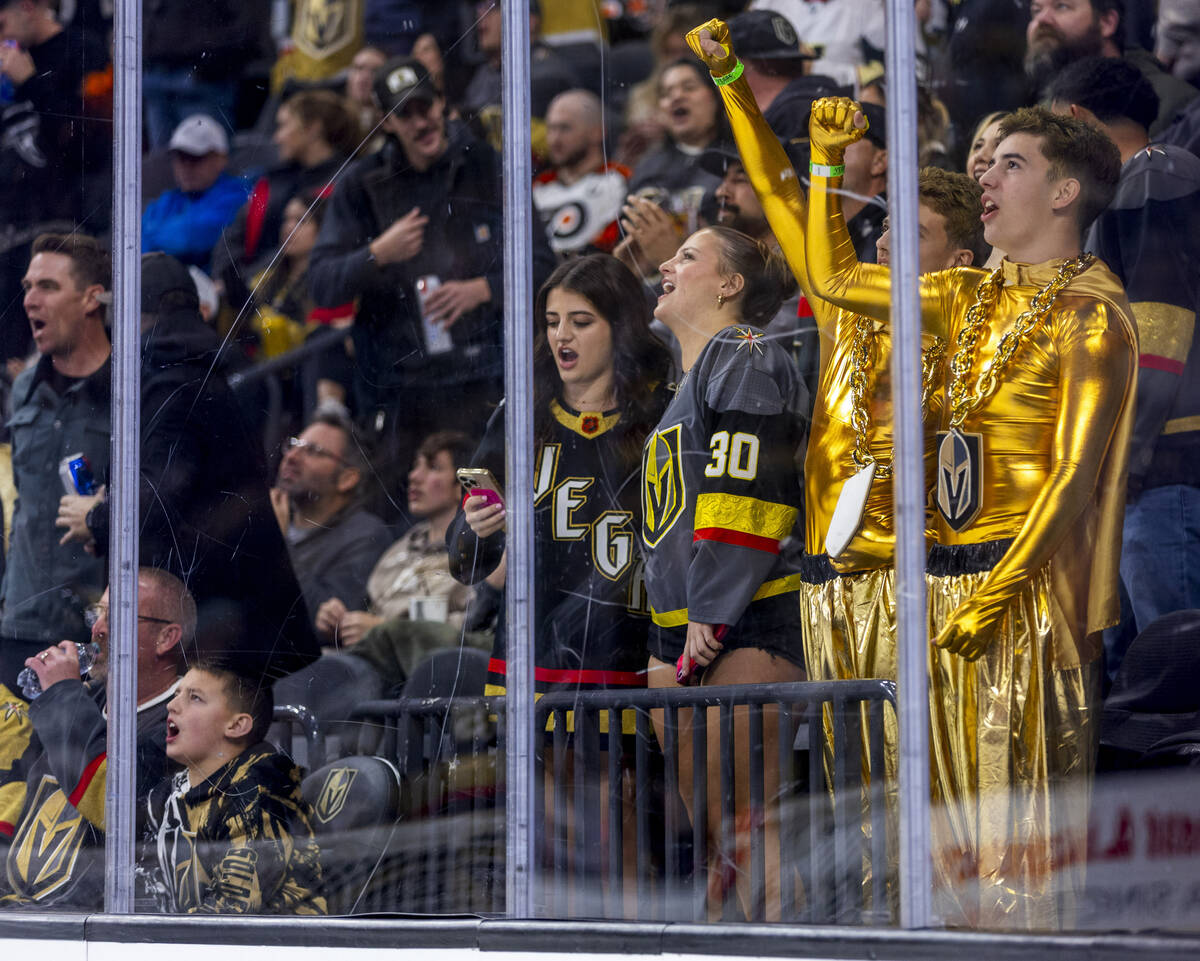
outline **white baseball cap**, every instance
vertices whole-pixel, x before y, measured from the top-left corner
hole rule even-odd
[[[184,119],[174,131],[169,143],[169,149],[198,157],[213,153],[229,154],[228,137],[223,127],[210,116],[203,114],[195,114]]]

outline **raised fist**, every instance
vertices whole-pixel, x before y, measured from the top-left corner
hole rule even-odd
[[[842,162],[845,148],[861,139],[868,128],[868,123],[857,101],[844,97],[825,97],[814,101],[810,116],[810,144],[813,163],[838,164]]]
[[[723,76],[733,69],[737,61],[730,40],[728,26],[722,19],[712,19],[687,33],[685,38],[689,46],[696,55],[710,70],[713,76]]]

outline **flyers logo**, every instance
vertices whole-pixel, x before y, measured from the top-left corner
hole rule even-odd
[[[352,784],[359,771],[350,767],[340,767],[333,769],[328,773],[315,806],[315,813],[320,823],[328,823],[342,811]]]
[[[297,15],[297,22],[294,34],[296,45],[304,54],[313,59],[322,59],[330,56],[354,41],[358,26],[362,19],[361,0],[308,0],[301,3]]]
[[[71,881],[85,832],[83,816],[69,804],[56,779],[49,775],[44,775],[28,808],[29,813],[21,825],[9,853],[7,866],[8,880],[13,890],[33,900],[46,899]]]
[[[682,425],[677,424],[664,431],[650,434],[644,449],[643,472],[643,541],[653,548],[670,529],[683,511],[686,499],[682,460],[681,437]]]

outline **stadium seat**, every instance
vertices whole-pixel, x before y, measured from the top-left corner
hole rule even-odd
[[[325,757],[337,757],[347,753],[372,753],[348,749],[357,741],[358,724],[349,722],[350,713],[359,703],[383,697],[384,680],[365,659],[349,654],[335,654],[322,657],[308,667],[276,682],[274,691],[276,705],[298,704],[306,707],[317,717],[321,734],[325,741]]]
[[[306,777],[302,783],[302,793],[313,809],[313,828],[320,846],[324,890],[330,914],[349,914],[379,909],[381,898],[385,900],[396,860],[395,842],[399,819],[400,795],[400,776],[394,765],[380,757],[350,756],[331,762]]]

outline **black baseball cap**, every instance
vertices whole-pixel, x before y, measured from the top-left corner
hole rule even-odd
[[[881,149],[887,149],[887,130],[886,111],[884,107],[871,103],[861,103],[860,105],[869,125],[865,137]]]
[[[817,54],[809,45],[801,42],[791,22],[781,14],[766,10],[753,10],[739,14],[728,21],[731,41],[738,56],[748,60],[817,60]]]
[[[741,158],[737,150],[732,146],[722,142],[718,142],[704,151],[697,160],[697,164],[701,169],[723,179],[729,167],[732,163],[742,164]]]
[[[744,165],[739,153],[732,145],[719,143],[702,152],[697,162],[701,169],[723,179],[732,164]],[[807,138],[781,142],[786,155],[799,174],[806,174],[808,167],[808,155],[809,147]]]
[[[375,95],[380,107],[385,113],[389,113],[411,100],[415,100],[432,103],[439,95],[426,69],[417,59],[407,56],[397,56],[387,61],[377,74],[374,86]]]
[[[160,251],[147,253],[142,256],[141,309],[144,313],[158,314],[163,297],[171,292],[183,295],[176,300],[175,309],[199,309],[199,299],[195,283],[187,267],[171,255]]]

